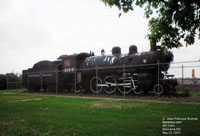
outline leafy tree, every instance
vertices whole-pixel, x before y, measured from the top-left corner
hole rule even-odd
[[[110,7],[115,6],[125,13],[126,13],[134,9],[133,6],[135,5],[140,7],[144,7],[145,13],[145,17],[150,20],[149,21],[149,28],[150,32],[147,36],[150,41],[151,46],[157,45],[155,44],[159,42],[160,42],[162,47],[165,47],[166,49],[177,48],[183,46],[182,42],[183,40],[186,45],[186,46],[191,45],[195,42],[195,38],[198,34],[199,39],[200,37],[200,0],[100,0]],[[121,16],[121,13],[118,15]]]

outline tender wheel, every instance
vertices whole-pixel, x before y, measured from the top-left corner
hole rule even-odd
[[[93,77],[90,81],[90,88],[92,92],[96,94],[100,92],[102,89],[102,80],[98,77],[97,76]]]
[[[81,85],[77,85],[76,88],[75,92],[78,93],[82,92],[81,91]]]
[[[138,88],[134,89],[133,88],[133,92],[137,95],[140,95],[142,93],[142,89]]]
[[[109,76],[108,76],[104,78],[104,84],[108,85],[104,87],[104,91],[109,94],[111,94],[115,92],[116,90],[116,86],[117,82],[116,81],[113,77]]]
[[[157,83],[153,88],[154,93],[157,95],[161,95],[163,92],[163,87],[160,83],[159,86]]]

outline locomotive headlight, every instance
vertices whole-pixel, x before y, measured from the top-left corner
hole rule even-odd
[[[143,63],[147,63],[147,60],[145,59],[143,59]]]

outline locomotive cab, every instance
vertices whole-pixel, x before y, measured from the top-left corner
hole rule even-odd
[[[79,53],[81,54],[66,55],[62,55],[57,59],[61,59],[62,61],[62,68],[64,73],[69,73],[73,72],[77,69],[81,68],[82,64],[85,60],[86,58],[92,56],[91,54],[85,53]]]
[[[81,81],[81,72],[79,70],[83,64],[83,63],[87,57],[92,56],[92,54],[85,53],[81,53],[79,54],[67,55],[63,55],[58,58],[62,60],[62,74],[63,74],[61,78],[62,87],[63,89],[67,89],[68,91],[74,89],[75,85],[76,84],[73,83],[77,83],[76,85],[80,85],[79,84]]]

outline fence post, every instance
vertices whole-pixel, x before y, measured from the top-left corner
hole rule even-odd
[[[74,92],[76,95],[76,69],[74,69]]]
[[[15,86],[17,90],[17,84],[18,82],[16,77],[16,81]]]
[[[41,87],[40,91],[42,94],[42,74],[40,72],[41,80]]]
[[[27,75],[27,87],[28,91],[30,91],[29,86],[29,75]]]
[[[123,63],[123,84],[126,84],[125,83],[125,76],[126,78],[125,71],[125,63]],[[125,85],[124,85],[123,90],[124,94],[123,92],[123,96],[125,99]]]
[[[56,95],[58,92],[58,71],[57,69],[55,75],[56,73]]]
[[[183,90],[184,78],[184,66],[182,64],[182,90]]]
[[[6,89],[8,90],[8,73],[6,76],[6,81],[7,85]]]
[[[158,59],[158,92],[160,92],[160,77],[159,72],[160,74],[159,70],[160,72],[160,63],[159,65],[160,61]],[[159,94],[158,97],[160,96]]]
[[[95,68],[96,72],[95,70],[96,74],[96,93],[98,96],[99,91],[98,93],[98,73],[97,64],[96,66],[96,70]]]

